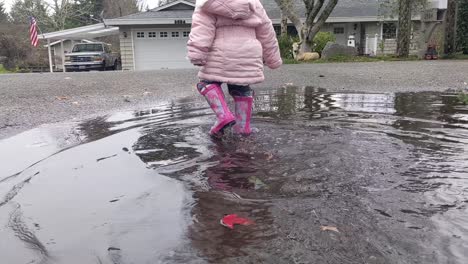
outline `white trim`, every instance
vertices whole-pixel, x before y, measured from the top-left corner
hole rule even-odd
[[[160,18],[138,19],[114,19],[106,20],[106,24],[114,26],[123,25],[149,25],[166,24],[164,25],[171,24],[175,24],[175,20],[184,20],[189,27],[192,22],[192,17],[184,19],[185,18]]]
[[[131,35],[132,47],[132,51],[133,57],[132,55],[133,65],[133,70],[136,71],[136,65],[135,61],[136,63],[135,56],[135,47],[134,40],[134,36],[133,32],[134,33],[133,29],[131,29]]]
[[[107,25],[115,26],[126,25],[143,25],[174,24],[174,20],[185,20],[187,25],[190,25],[192,22],[192,18],[185,18],[177,17],[179,18],[173,17],[175,18],[153,18],[131,19],[110,19],[105,21]],[[352,22],[356,23],[361,22],[377,22],[381,21],[381,18],[374,16],[370,16],[366,17],[329,17],[325,23],[341,23]],[[278,25],[281,23],[281,19],[272,19],[273,24]],[[388,21],[397,21],[397,19],[388,19]]]
[[[65,39],[70,39],[74,38],[78,39],[82,39],[92,36],[91,38],[100,37],[110,35],[118,34],[118,27],[107,27],[103,22],[98,24],[86,26],[70,29],[52,32],[47,33],[39,35],[39,39],[54,39],[58,40]]]
[[[178,0],[173,2],[172,2],[162,6],[153,9],[149,12],[155,12],[163,10],[176,5],[179,4],[185,4],[194,7],[196,6],[192,3],[184,0]]]
[[[60,41],[61,47],[61,56],[62,66],[62,70],[65,74],[66,71],[65,62],[65,56],[64,49],[63,40]]]
[[[52,56],[51,50],[50,39],[47,39],[48,45],[48,52],[49,64],[50,72],[52,73],[53,71]]]

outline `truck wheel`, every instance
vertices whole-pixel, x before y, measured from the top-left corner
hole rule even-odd
[[[116,71],[117,70],[121,70],[121,66],[119,61],[117,60],[115,60],[113,65],[112,70]]]

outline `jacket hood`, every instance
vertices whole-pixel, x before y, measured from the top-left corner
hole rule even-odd
[[[251,0],[196,0],[196,6],[204,11],[212,14],[221,16],[233,19],[247,19],[253,14],[254,10],[254,6]]]

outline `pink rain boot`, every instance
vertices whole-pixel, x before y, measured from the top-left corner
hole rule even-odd
[[[253,96],[233,96],[235,104],[236,123],[233,128],[235,133],[246,135],[249,135],[251,132],[250,122],[252,113],[253,100]]]
[[[220,85],[215,83],[209,84],[200,83],[196,86],[200,92],[206,99],[210,106],[217,116],[217,120],[213,127],[211,128],[210,133],[211,135],[215,135],[221,132],[222,133],[224,128],[231,125],[235,124],[235,118],[229,109],[226,103],[222,89]]]

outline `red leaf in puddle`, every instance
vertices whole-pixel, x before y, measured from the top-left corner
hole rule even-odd
[[[230,214],[232,215],[227,215],[223,217],[220,222],[221,224],[222,225],[228,228],[233,229],[234,229],[234,225],[238,224],[239,225],[249,225],[254,224],[254,222],[248,219],[239,217],[235,214]]]

